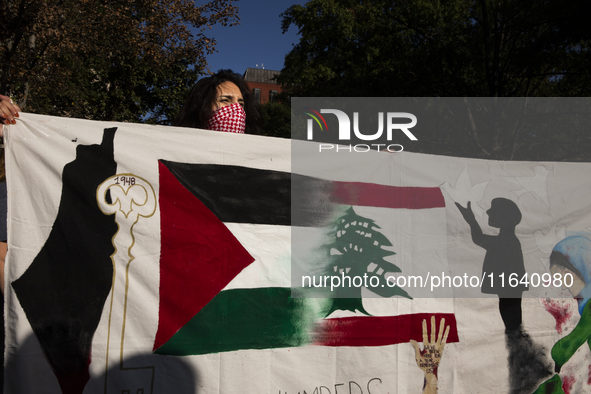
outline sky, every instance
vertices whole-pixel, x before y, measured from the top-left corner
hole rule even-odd
[[[217,42],[216,48],[218,52],[208,56],[207,60],[211,71],[215,72],[223,68],[229,68],[242,75],[249,68],[262,68],[272,70],[282,70],[285,56],[299,40],[296,27],[292,25],[286,33],[282,35],[281,24],[282,18],[278,16],[294,4],[304,4],[308,1],[282,0],[240,0],[235,3],[239,8],[240,25],[231,27],[216,26],[205,32],[206,36],[215,38]]]

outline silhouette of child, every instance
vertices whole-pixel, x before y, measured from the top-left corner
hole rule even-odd
[[[489,219],[488,224],[492,227],[501,229],[497,236],[483,234],[482,230],[477,222],[471,209],[471,205],[469,201],[466,208],[457,203],[456,204],[462,215],[471,228],[471,234],[473,242],[486,250],[483,266],[484,283],[481,288],[482,293],[499,295],[499,309],[507,332],[518,329],[522,322],[521,299],[523,291],[529,290],[527,285],[520,283],[525,273],[521,244],[515,233],[515,227],[520,223],[522,216],[520,210],[513,201],[503,198],[494,198],[491,203],[491,207],[487,212]],[[509,277],[517,279],[517,285],[512,287],[515,281],[509,282]]]

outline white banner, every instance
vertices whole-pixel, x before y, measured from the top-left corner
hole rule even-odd
[[[318,158],[312,143],[294,142],[294,148],[310,155],[309,166],[292,177],[290,163],[292,148],[290,140],[170,127],[82,120],[23,114],[15,126],[5,127],[9,228],[9,249],[5,272],[6,306],[5,393],[269,393],[350,394],[421,393],[532,392],[542,385],[574,393],[589,391],[591,315],[586,304],[591,220],[591,164],[512,162],[498,162],[405,153],[366,152],[362,154],[335,152]],[[349,275],[357,291],[336,299],[335,281]],[[309,291],[320,298],[295,298]]]

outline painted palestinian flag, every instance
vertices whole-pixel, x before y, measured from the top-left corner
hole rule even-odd
[[[160,183],[161,242],[159,323],[154,345],[154,353],[168,355],[196,355],[248,349],[261,349],[300,346],[312,344],[326,346],[380,346],[422,339],[422,320],[430,318],[431,314],[416,314],[397,316],[363,316],[343,318],[325,318],[331,309],[345,309],[346,299],[314,301],[304,298],[292,298],[289,280],[248,283],[240,279],[258,268],[261,272],[276,272],[281,264],[275,251],[273,261],[252,257],[256,250],[243,245],[228,228],[241,228],[240,233],[257,233],[270,243],[274,240],[273,233],[289,231],[291,225],[312,228],[325,227],[334,216],[333,208],[347,206],[366,206],[393,209],[425,209],[443,207],[444,201],[439,188],[395,187],[362,183],[336,182],[282,172],[235,166],[204,164],[190,164],[163,161],[159,163]],[[384,245],[388,245],[387,238],[378,235],[377,225],[354,218],[353,208],[349,208],[349,216],[341,217],[341,225],[362,226]],[[371,274],[382,278],[385,272],[396,272],[383,257],[393,253],[379,247],[373,247],[378,263]],[[456,322],[453,314],[435,314],[438,320],[444,318],[451,327],[448,342],[458,342]],[[397,288],[384,296],[408,296],[402,289]],[[315,197],[292,200],[292,191]],[[360,298],[352,302],[362,307]],[[289,264],[284,272],[289,279]],[[350,256],[340,260],[352,260]]]

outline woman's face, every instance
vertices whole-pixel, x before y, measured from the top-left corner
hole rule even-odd
[[[573,279],[572,282],[572,286],[566,287],[568,286],[563,285],[563,287],[569,290],[571,294],[575,297],[585,288],[585,283],[576,275],[570,270],[566,268],[557,265],[553,265],[550,270],[553,275],[559,273],[562,277],[562,283],[565,283],[565,274],[570,273]],[[568,278],[568,283],[570,283],[570,278]]]
[[[237,85],[229,81],[225,81],[217,87],[217,95],[215,100],[212,106],[212,111],[216,111],[219,108],[237,103],[244,107],[244,100],[240,90]]]

